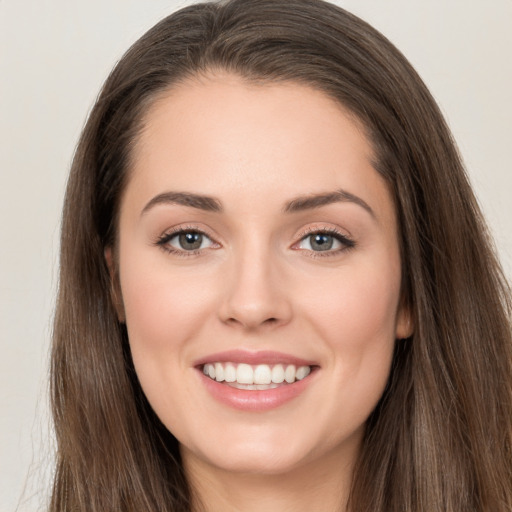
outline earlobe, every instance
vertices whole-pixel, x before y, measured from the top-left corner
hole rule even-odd
[[[125,314],[120,285],[119,278],[118,266],[112,248],[110,246],[104,249],[104,255],[110,275],[110,295],[112,302],[117,314],[118,322],[125,323]]]
[[[396,327],[396,331],[395,335],[396,339],[405,339],[411,337],[414,332],[414,322],[412,317],[412,313],[409,307],[401,307],[398,313]]]

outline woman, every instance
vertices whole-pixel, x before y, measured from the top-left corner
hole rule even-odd
[[[159,23],[131,48],[110,75],[86,125],[73,164],[64,208],[59,298],[55,322],[52,393],[58,448],[57,468],[51,510],[189,510],[512,511],[512,434],[510,296],[450,134],[433,99],[405,59],[387,40],[362,21],[335,6],[315,0],[234,0],[189,6]]]

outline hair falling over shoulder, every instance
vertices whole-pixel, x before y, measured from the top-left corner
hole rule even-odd
[[[68,182],[62,222],[60,280],[54,327],[51,372],[51,395],[57,447],[55,476],[50,512],[180,512],[191,510],[191,493],[181,463],[177,441],[159,421],[142,392],[133,367],[125,326],[119,321],[104,249],[115,246],[119,202],[127,179],[132,148],[142,127],[144,113],[158,95],[184,78],[221,68],[253,81],[289,81],[308,84],[330,95],[361,120],[375,148],[376,166],[392,190],[399,222],[403,278],[402,299],[412,312],[416,332],[411,338],[397,341],[390,380],[382,399],[368,420],[365,437],[353,479],[349,510],[353,512],[512,512],[512,378],[511,295],[452,137],[436,104],[415,71],[397,49],[369,25],[340,8],[320,0],[232,0],[191,5],[162,20],[129,49],[107,79],[79,141]]]

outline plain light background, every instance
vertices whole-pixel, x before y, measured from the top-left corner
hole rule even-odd
[[[130,45],[159,19],[189,2],[168,0],[0,0],[0,432],[0,512],[23,511],[43,510],[52,471],[52,439],[47,403],[48,352],[58,264],[58,237],[61,205],[68,169],[80,131],[102,83],[112,67]],[[512,135],[512,0],[428,0],[338,0],[338,4],[367,20],[394,42],[415,66],[440,104],[456,137],[478,197],[490,224],[507,274],[512,277],[512,208],[510,198],[512,187],[511,157]]]

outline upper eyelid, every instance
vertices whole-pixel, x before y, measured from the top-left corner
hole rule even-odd
[[[171,236],[171,237],[177,235],[181,233],[192,232],[196,232],[206,236],[212,240],[216,241],[216,237],[212,234],[210,230],[205,228],[194,225],[187,225],[185,226],[179,225],[174,227],[164,230],[161,235],[158,236],[157,239],[160,239],[164,237]]]
[[[163,248],[170,246],[169,242],[174,238],[182,233],[191,232],[196,232],[206,237],[212,242],[213,248],[218,248],[223,245],[217,241],[216,237],[212,236],[207,230],[192,225],[182,226],[179,225],[165,230],[155,237],[153,244],[158,247]],[[190,251],[187,251],[173,247],[173,250],[169,252],[185,254]],[[194,251],[202,251],[205,249],[197,249]]]
[[[353,240],[352,235],[345,230],[332,226],[318,226],[313,227],[309,226],[307,228],[300,231],[294,236],[300,240],[306,237],[314,234],[327,233],[331,235],[338,236],[349,240]]]
[[[318,256],[333,256],[347,249],[354,248],[357,244],[352,235],[336,226],[324,226],[309,226],[297,235],[296,236],[297,240],[293,243],[292,248],[311,236],[317,234],[326,234],[335,238],[340,243],[345,246],[343,249],[329,250],[324,252],[318,251],[313,251],[306,249],[301,249],[310,252]]]
[[[167,229],[154,240],[154,245],[168,253],[174,254],[175,256],[189,257],[200,254],[202,252],[207,249],[216,249],[222,246],[220,243],[205,230],[194,226],[178,226]],[[212,247],[194,249],[189,251],[175,247],[169,243],[170,241],[181,234],[188,232],[193,232],[198,233],[209,239],[212,244]]]
[[[218,241],[219,238],[208,229],[192,224],[185,225],[177,225],[162,232],[156,239],[156,243],[162,243],[162,240],[167,239],[167,241],[181,233],[192,232],[197,232],[207,237],[216,244],[223,245],[222,243]],[[303,229],[294,235],[293,246],[305,238],[314,234],[325,233],[335,237],[355,243],[354,239],[349,233],[345,232],[334,226],[322,226],[309,226]]]

